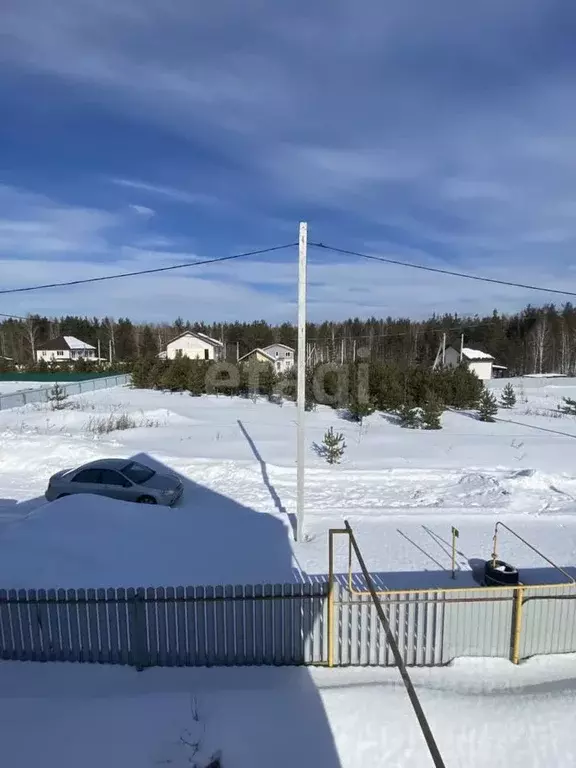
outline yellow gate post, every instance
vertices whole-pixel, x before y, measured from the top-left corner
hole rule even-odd
[[[517,665],[520,663],[521,630],[522,626],[523,599],[524,593],[524,589],[520,587],[514,590],[513,630],[512,645],[512,662]]]

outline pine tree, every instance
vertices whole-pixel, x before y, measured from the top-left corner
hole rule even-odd
[[[147,358],[142,358],[137,361],[133,367],[131,375],[131,383],[134,388],[147,388],[153,385],[152,375],[154,368],[154,360]]]
[[[558,409],[563,413],[569,415],[576,415],[576,400],[567,397],[563,397],[564,405],[558,406]]]
[[[500,404],[503,408],[513,408],[516,404],[516,397],[514,389],[512,385],[509,383],[503,388]]]
[[[498,405],[495,397],[489,390],[485,389],[480,398],[478,412],[479,420],[486,422],[494,422],[494,417],[498,412]]]
[[[346,448],[346,445],[344,437],[342,433],[335,433],[331,426],[324,435],[321,449],[321,453],[329,464],[335,464],[340,462]]]
[[[177,392],[187,390],[189,385],[190,359],[186,357],[180,356],[169,362],[169,365],[161,379],[161,384],[162,388],[167,389],[172,392]]]
[[[49,390],[48,399],[52,410],[61,410],[66,408],[67,404],[68,395],[62,386],[57,383],[56,382],[50,391]]]
[[[190,395],[195,397],[204,394],[206,381],[204,361],[196,360],[191,361],[186,361],[190,364],[187,367],[185,389],[187,389]]]
[[[420,409],[413,406],[408,403],[404,403],[397,409],[397,413],[400,419],[400,425],[405,428],[416,429],[420,427],[422,422]]]
[[[430,394],[427,399],[422,409],[421,418],[423,429],[431,430],[442,429],[441,418],[443,412],[443,408],[439,400],[434,394]]]
[[[347,411],[348,417],[351,421],[362,423],[364,418],[372,414],[375,410],[373,403],[369,400],[365,398],[360,398],[355,394],[348,405]]]

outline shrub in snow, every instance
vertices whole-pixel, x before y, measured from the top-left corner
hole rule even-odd
[[[48,400],[52,410],[60,410],[66,408],[67,404],[68,395],[62,386],[57,383],[56,382],[48,394]]]
[[[442,429],[441,418],[443,411],[442,403],[431,393],[426,401],[421,411],[421,420],[423,429],[431,430]]]
[[[480,399],[478,410],[478,414],[479,420],[486,422],[494,422],[494,417],[498,412],[498,405],[495,397],[489,390],[485,389]]]
[[[335,433],[331,426],[324,435],[322,445],[317,447],[317,452],[326,459],[327,463],[332,464],[339,463],[344,454],[346,447],[345,439],[342,433]]]
[[[513,408],[516,404],[516,395],[513,387],[509,382],[504,388],[502,392],[500,403],[503,408]]]
[[[557,407],[563,413],[569,415],[576,415],[576,400],[567,397],[563,397],[564,404]]]
[[[85,428],[88,433],[99,435],[109,433],[113,431],[131,429],[137,427],[138,425],[134,417],[127,413],[111,413],[107,416],[97,417],[96,416],[90,417]]]
[[[405,428],[409,428],[416,429],[420,427],[422,422],[420,409],[413,406],[407,403],[403,403],[397,410],[398,416],[400,420],[400,425]]]
[[[354,396],[348,405],[347,412],[347,417],[352,421],[362,423],[363,419],[374,412],[375,408],[372,402],[365,398],[361,398]]]

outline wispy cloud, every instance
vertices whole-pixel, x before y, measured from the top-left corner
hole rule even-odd
[[[155,215],[155,210],[146,206],[139,205],[133,204],[129,204],[129,208],[135,213],[139,215],[147,218],[151,217]]]
[[[360,0],[359,4],[322,0],[318,2],[260,3],[249,9],[229,0],[213,4],[164,3],[159,0],[103,0],[99,3],[62,0],[55,9],[41,0],[29,0],[2,11],[4,72],[44,77],[70,99],[87,97],[114,117],[114,131],[126,120],[124,139],[135,155],[112,171],[99,172],[125,196],[120,205],[158,210],[158,215],[141,223],[159,230],[146,233],[151,242],[180,244],[193,232],[195,249],[218,245],[232,252],[240,238],[261,237],[266,222],[309,219],[312,236],[364,248],[366,243],[385,242],[387,252],[401,254],[410,248],[424,260],[442,259],[479,272],[532,275],[535,280],[565,280],[576,246],[576,106],[574,99],[576,5],[558,0],[488,0],[465,8],[455,0],[426,1]],[[25,241],[50,252],[129,245],[138,238],[122,218],[78,204],[68,212],[3,218],[0,239],[5,251]],[[423,307],[487,309],[527,297],[425,278],[421,288],[412,273],[400,273],[392,291],[388,270],[382,286],[361,287],[371,312],[421,312]],[[363,312],[362,301],[346,294],[345,267],[334,264],[332,284],[329,269],[321,273],[325,297],[313,311]],[[157,151],[139,154],[132,139],[140,127]],[[192,224],[177,206],[206,206]],[[358,265],[358,275],[376,281],[381,273]],[[262,289],[260,294],[273,316],[282,314]],[[266,223],[266,232],[284,241],[285,232]],[[342,293],[336,302],[330,285]],[[232,222],[231,210],[244,212]]]
[[[109,181],[118,186],[139,191],[166,198],[172,201],[191,205],[211,203],[215,202],[213,197],[199,193],[189,192],[185,190],[148,183],[138,180],[119,178],[114,178]]]

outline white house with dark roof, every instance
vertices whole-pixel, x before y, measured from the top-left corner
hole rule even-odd
[[[90,359],[97,359],[96,348],[92,345],[72,336],[61,335],[42,344],[37,345],[35,352],[37,362],[43,361],[73,361],[81,358]]]
[[[221,359],[223,350],[223,343],[202,333],[188,330],[180,334],[167,343],[165,350],[159,354],[159,358],[174,359],[180,356],[187,357],[192,359],[211,360],[217,360]]]
[[[463,347],[461,351],[450,346],[445,349],[444,363],[446,367],[456,367],[462,362],[483,381],[493,378],[493,369],[495,358],[488,353],[467,347]]]

